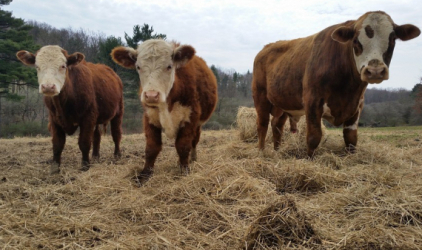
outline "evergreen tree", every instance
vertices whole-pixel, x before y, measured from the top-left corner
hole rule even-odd
[[[13,85],[25,85],[36,88],[37,86],[37,78],[35,69],[27,67],[20,63],[16,57],[17,51],[25,49],[32,52],[37,50],[39,46],[35,44],[29,33],[31,26],[25,24],[22,19],[13,17],[11,12],[0,9],[0,127],[2,122],[1,119],[2,109],[1,104],[2,98],[6,98],[10,100],[15,100],[17,101],[24,98],[11,91]],[[10,4],[11,0],[0,0],[0,7]]]
[[[104,40],[99,42],[99,52],[97,55],[96,62],[98,62],[106,65],[113,69],[117,74],[121,69],[122,71],[123,67],[119,67],[112,59],[110,54],[113,48],[124,45],[120,37],[109,36]]]
[[[17,51],[25,49],[33,52],[39,48],[39,46],[35,44],[29,33],[31,26],[25,24],[22,19],[13,17],[11,12],[0,9],[0,61],[1,59],[0,68],[0,96],[12,99],[19,99],[19,97],[9,91],[9,86],[13,84],[20,84],[18,85],[26,84],[32,87],[37,87],[36,71],[35,70],[25,66],[19,62],[15,55]],[[9,4],[12,0],[0,0],[0,7]]]
[[[135,25],[133,29],[133,34],[131,38],[125,31],[125,38],[127,45],[135,49],[136,49],[139,43],[150,39],[156,39],[160,38],[162,39],[166,39],[166,35],[162,34],[152,34],[154,31],[153,27],[150,28],[148,24],[144,24],[141,29],[140,25]]]

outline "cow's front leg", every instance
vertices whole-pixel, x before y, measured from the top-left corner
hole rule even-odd
[[[100,151],[101,134],[99,126],[101,125],[96,125],[95,128],[94,132],[93,147],[92,158],[98,161],[100,157],[99,151]]]
[[[306,140],[307,138],[307,151],[308,157],[313,158],[314,154],[314,153],[320,142],[322,137],[321,122],[323,110],[323,107],[320,102],[315,102],[308,106],[306,110],[307,133]]]
[[[343,135],[346,148],[347,152],[354,153],[356,148],[358,138],[357,137],[357,132],[359,117],[360,112],[357,113],[350,119],[343,123]]]
[[[286,121],[288,117],[287,113],[285,113],[281,110],[277,108],[273,108],[272,113],[273,117],[271,121],[271,125],[273,134],[273,140],[274,150],[278,150],[279,149],[283,134],[284,130],[284,126]]]
[[[153,173],[153,169],[156,159],[158,155],[162,149],[162,138],[161,129],[153,125],[148,123],[148,119],[144,117],[144,131],[146,138],[145,158],[145,162],[144,167],[140,174],[136,177],[141,184],[149,179]]]
[[[192,148],[192,143],[194,139],[194,133],[195,129],[190,122],[184,125],[186,126],[180,128],[177,134],[175,145],[179,157],[179,161],[181,172],[183,175],[187,175],[190,171],[189,166],[189,155]]]
[[[50,126],[52,136],[53,150],[53,161],[50,167],[50,174],[56,174],[60,172],[61,156],[63,150],[65,145],[66,139],[66,135],[63,129],[58,125],[50,121]]]
[[[80,150],[82,154],[81,170],[83,171],[87,171],[90,167],[89,153],[91,148],[92,141],[95,127],[95,123],[85,122],[80,125],[80,132],[78,142]]]

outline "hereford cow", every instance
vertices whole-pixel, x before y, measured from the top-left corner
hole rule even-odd
[[[140,44],[136,50],[128,47],[120,47],[114,48],[111,54],[114,61],[120,65],[127,68],[136,69],[140,78],[140,100],[144,108],[143,124],[146,138],[145,163],[143,170],[138,177],[140,181],[146,180],[151,176],[156,158],[162,148],[162,130],[169,139],[175,138],[175,145],[179,158],[179,162],[182,173],[188,173],[188,167],[189,153],[192,161],[196,160],[196,146],[199,140],[202,126],[210,117],[215,108],[217,100],[217,87],[216,78],[203,59],[196,56],[194,48],[188,45],[181,45],[158,39],[152,39]]]
[[[412,24],[398,25],[393,22],[390,16],[383,12],[378,11],[367,13],[355,20],[342,23],[329,27],[311,36],[288,41],[280,41],[266,45],[256,56],[254,64],[252,89],[255,107],[258,115],[257,124],[260,151],[264,148],[269,119],[269,114],[273,115],[271,122],[274,141],[274,148],[278,150],[285,121],[289,117],[298,122],[301,116],[306,115],[308,156],[312,157],[321,139],[321,117],[325,119],[335,126],[343,125],[343,133],[346,149],[353,152],[357,142],[357,133],[358,121],[363,105],[364,94],[368,83],[379,83],[389,78],[389,65],[392,57],[396,38],[405,41],[415,38],[420,34],[420,30]]]
[[[61,156],[66,140],[66,134],[71,135],[80,127],[79,146],[82,153],[82,170],[87,170],[89,166],[89,151],[93,142],[92,158],[98,158],[101,138],[100,125],[105,125],[110,121],[112,137],[115,145],[114,156],[120,156],[120,144],[122,131],[121,127],[123,110],[122,82],[115,72],[105,65],[88,63],[84,59],[84,55],[78,52],[70,55],[64,50],[58,46],[44,46],[35,55],[27,51],[19,51],[17,55],[18,59],[27,65],[36,67],[39,85],[39,92],[44,95],[44,101],[49,111],[49,129],[52,135],[53,149],[53,162],[51,168],[51,173],[59,173],[60,169]]]

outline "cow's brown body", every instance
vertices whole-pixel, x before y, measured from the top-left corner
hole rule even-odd
[[[179,163],[183,173],[188,173],[189,155],[192,161],[196,160],[196,147],[200,137],[202,125],[209,119],[215,108],[217,101],[217,85],[216,78],[203,59],[196,56],[194,48],[188,45],[183,45],[158,39],[151,39],[139,45],[136,51],[132,48],[118,47],[111,52],[114,61],[127,68],[137,69],[141,84],[139,93],[141,102],[144,108],[143,126],[146,138],[145,165],[138,177],[141,182],[147,180],[152,174],[155,161],[162,148],[162,132],[170,139],[175,139],[175,145],[179,158]]]
[[[44,101],[49,111],[49,119],[53,141],[53,161],[60,165],[62,152],[64,147],[66,134],[72,135],[79,126],[80,132],[78,141],[79,147],[82,153],[82,163],[84,168],[87,168],[89,163],[89,153],[92,143],[93,147],[92,158],[99,158],[99,152],[101,136],[100,125],[107,125],[110,121],[111,132],[115,147],[114,156],[120,156],[120,145],[122,130],[121,126],[124,109],[123,102],[123,88],[121,80],[111,68],[101,64],[94,64],[83,61],[76,66],[69,68],[64,86],[59,95],[53,97],[45,96]]]
[[[253,79],[252,88],[254,101],[258,116],[257,120],[259,141],[259,148],[263,150],[269,121],[269,114],[274,115],[271,123],[274,136],[274,146],[276,150],[279,146],[285,121],[289,116],[297,121],[302,115],[306,115],[307,125],[307,136],[308,154],[311,158],[321,139],[321,117],[336,126],[344,125],[344,140],[348,149],[353,150],[357,143],[357,124],[363,105],[364,94],[369,81],[361,80],[361,74],[356,68],[355,64],[354,53],[359,52],[356,40],[359,33],[355,33],[355,41],[352,36],[348,41],[340,42],[333,40],[332,36],[336,29],[343,27],[352,30],[359,25],[359,20],[364,19],[365,15],[357,21],[350,21],[329,27],[318,33],[308,37],[287,41],[280,41],[266,45],[257,55],[254,62]],[[394,43],[384,55],[384,63],[379,63],[384,69],[389,65],[394,47]],[[378,83],[389,76],[380,75],[374,82]],[[416,27],[410,39],[421,32]],[[401,40],[408,40],[403,35]],[[390,35],[390,45],[393,40]]]
[[[51,167],[51,173],[58,173],[61,160],[61,156],[66,140],[66,135],[73,135],[79,126],[80,132],[78,142],[82,155],[82,170],[88,170],[90,162],[89,152],[93,143],[92,158],[98,158],[101,138],[100,125],[106,126],[110,122],[111,132],[115,146],[114,156],[120,156],[120,144],[122,132],[121,124],[124,110],[123,101],[123,86],[121,80],[113,70],[105,65],[86,62],[83,54],[79,53],[68,55],[66,51],[57,46],[45,46],[35,54],[25,51],[18,52],[17,56],[24,64],[37,67],[40,87],[40,92],[44,94],[44,101],[49,113],[49,129],[52,136],[53,148],[53,163]],[[47,73],[51,75],[45,77]]]
[[[201,132],[201,127],[211,116],[215,108],[217,101],[217,86],[215,77],[212,72],[201,58],[194,56],[189,63],[183,67],[176,70],[174,85],[166,99],[169,108],[169,112],[171,112],[175,103],[179,103],[183,106],[191,109],[189,121],[184,123],[177,129],[175,146],[179,156],[179,162],[183,172],[188,170],[189,156],[190,152],[192,161],[196,161],[196,146],[199,141]],[[142,175],[149,176],[152,172],[155,161],[162,148],[162,127],[157,124],[151,124],[148,112],[144,112],[143,122],[146,139],[146,160]],[[145,109],[152,109],[147,107],[144,104]]]

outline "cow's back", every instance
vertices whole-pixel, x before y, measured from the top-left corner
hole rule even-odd
[[[103,64],[99,64],[87,63],[87,67],[90,69],[92,76],[92,81],[94,86],[97,106],[98,111],[99,115],[97,124],[102,124],[114,117],[121,110],[123,103],[123,86],[121,81],[117,74],[113,70],[107,66]]]
[[[169,98],[172,103],[179,102],[184,106],[191,106],[192,112],[200,113],[199,120],[202,123],[208,120],[215,108],[217,101],[217,81],[212,71],[208,67],[202,58],[194,56],[187,64],[176,71],[176,78],[175,83],[169,95]]]
[[[213,73],[202,58],[195,56],[192,63],[194,63],[197,77],[196,78],[196,84],[199,97],[199,101],[201,108],[201,112],[200,121],[204,122],[209,119],[214,110],[216,106],[217,100],[217,83],[215,75]]]
[[[272,104],[287,110],[298,110],[303,109],[302,102],[302,96],[303,88],[302,83],[307,63],[311,53],[313,45],[314,35],[313,36],[286,41],[280,41],[266,45],[257,55],[254,62],[253,81],[253,90],[254,94],[260,94],[264,93]]]

